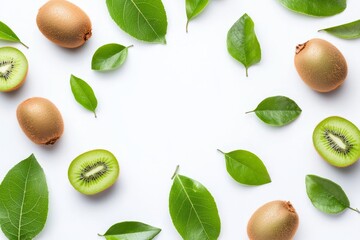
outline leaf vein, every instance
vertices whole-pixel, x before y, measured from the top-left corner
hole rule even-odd
[[[210,239],[208,234],[206,230],[205,232],[205,228],[202,221],[201,220],[194,206],[191,198],[189,194],[187,193],[186,188],[183,184],[183,183],[178,175],[176,177],[178,180],[181,186],[184,190],[184,192],[189,202],[190,202],[191,208],[194,212],[196,216],[196,217],[198,220],[207,237],[207,239]]]

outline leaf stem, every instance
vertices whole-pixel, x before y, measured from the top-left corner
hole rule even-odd
[[[97,115],[95,111],[93,111],[95,118],[97,118]]]
[[[248,68],[246,66],[246,77],[248,77]]]
[[[245,114],[251,113],[255,111],[256,110],[253,110],[245,112]]]
[[[131,45],[126,48],[129,48],[134,47],[134,45]]]
[[[225,154],[222,150],[218,149],[217,150],[217,151],[225,155]]]
[[[28,49],[30,48],[27,46],[27,45],[20,41],[20,45],[21,44]]]
[[[174,173],[171,178],[172,181],[178,173],[179,169],[180,166],[178,164],[177,166]]]
[[[360,210],[356,208],[353,208],[349,206],[348,208],[351,210],[352,210],[360,214]]]
[[[188,33],[188,30],[189,20],[187,20],[186,25],[186,33]]]

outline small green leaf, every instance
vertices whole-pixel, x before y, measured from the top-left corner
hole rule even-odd
[[[127,57],[128,53],[128,48],[133,46],[125,47],[119,44],[111,43],[112,44],[108,44],[104,45],[97,49],[92,58],[92,70],[103,71],[107,71],[116,69],[120,67],[125,61]]]
[[[109,228],[105,234],[103,235],[98,235],[104,237],[108,240],[149,240],[153,239],[160,233],[161,229],[142,223],[141,222],[127,221],[128,222],[123,222],[115,224]]]
[[[83,80],[73,75],[71,75],[70,82],[72,92],[77,102],[83,106],[85,108],[93,112],[95,116],[96,117],[96,112],[95,112],[97,105],[97,100],[95,95],[91,87]]]
[[[245,66],[246,70],[246,76],[248,76],[248,69],[250,66],[260,62],[261,58],[261,50],[260,45],[256,36],[254,29],[254,23],[250,17],[246,13],[229,29],[227,36],[227,49],[231,56],[240,62]]]
[[[220,150],[217,150],[221,153],[224,154],[226,162],[226,167],[228,172],[233,179],[242,184],[251,185],[261,185],[266,184],[271,182],[271,179],[265,166],[261,160],[254,154],[248,151],[244,150],[237,150],[227,153],[225,153]]]
[[[341,12],[345,10],[346,6],[346,0],[315,0],[317,1],[311,0],[279,0],[282,5],[291,10],[302,14],[321,17],[332,16]]]
[[[258,117],[264,122],[270,125],[275,126],[282,126],[288,124],[296,119],[300,115],[302,111],[298,105],[291,99],[283,96],[276,96],[267,98],[260,103],[255,110],[247,112],[248,113],[255,112]]]
[[[179,175],[176,172],[173,177],[173,184],[170,191],[169,202],[169,209],[172,220],[175,227],[184,240],[192,240],[199,239],[214,240],[218,239],[220,232],[221,225],[216,204],[212,195],[201,183],[185,176]]]
[[[360,38],[360,20],[358,20],[352,22],[336,26],[319,30],[320,31],[324,31],[330,34],[340,38],[347,39],[353,39]]]
[[[348,208],[359,213],[360,211],[356,209],[350,207],[350,203],[347,196],[341,187],[337,184],[328,179],[322,178],[318,176],[314,175],[306,175],[306,190],[308,196],[315,208],[325,213],[332,214],[336,214],[341,212]]]
[[[117,25],[123,30],[135,38],[143,41],[166,44],[165,36],[167,31],[167,18],[163,3],[159,0],[144,1],[142,0],[106,0],[108,11],[110,15]]]
[[[12,30],[4,23],[0,21],[0,39],[3,40],[7,41],[16,42],[21,44],[27,48],[28,48],[28,46],[24,44]]]
[[[48,213],[48,189],[45,175],[41,167],[33,154],[16,165],[7,173],[0,186],[0,224],[2,230],[9,240],[32,239],[41,232],[45,225]]]
[[[186,9],[187,19],[186,28],[186,32],[188,32],[188,26],[189,22],[203,11],[208,4],[210,2],[207,0],[186,0]]]

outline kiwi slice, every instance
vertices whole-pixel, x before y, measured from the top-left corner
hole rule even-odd
[[[9,92],[18,89],[24,82],[27,74],[28,68],[28,62],[24,54],[19,50],[15,48],[11,47],[2,47],[0,50],[0,91],[5,92]]]
[[[114,155],[110,152],[106,150],[100,149],[96,149],[84,153],[75,158],[71,163],[68,170],[68,177],[70,182],[75,189],[81,193],[88,195],[93,195],[101,192],[113,185],[117,179],[119,175],[119,165],[117,160]]]
[[[313,135],[313,143],[315,148],[320,155],[329,163],[337,167],[345,167],[349,166],[353,164],[359,159],[360,155],[360,131],[353,123],[348,120],[341,117],[336,116],[332,116],[325,119],[318,124],[314,130]]]

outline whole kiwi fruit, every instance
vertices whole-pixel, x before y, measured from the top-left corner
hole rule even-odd
[[[92,35],[92,25],[90,20],[87,14],[81,9],[77,6],[72,3],[65,0],[51,0],[46,3],[40,8],[36,19],[39,30],[51,41],[58,45],[62,47],[69,48],[76,48],[82,46]]]
[[[332,165],[338,167],[346,167],[351,165],[358,161],[360,154],[360,130],[350,121],[344,118],[337,116],[332,116],[326,118],[319,123],[315,128],[313,134],[313,143],[315,148],[322,158]]]
[[[348,71],[346,60],[340,51],[331,43],[322,39],[315,38],[296,46],[296,51],[294,61],[297,72],[305,83],[314,90],[320,92],[329,92],[337,88],[345,81]]]
[[[277,201],[272,201],[265,204],[256,210],[251,217],[248,223],[247,230],[248,235],[250,240],[291,240],[294,236],[297,230],[299,223],[299,218],[292,204],[288,201],[276,200]]]
[[[0,50],[0,91],[4,92],[8,92],[16,90],[22,86],[25,81],[28,70],[28,63],[27,59],[23,53],[19,50],[15,48],[11,47],[1,47]]]
[[[68,170],[68,177],[71,184],[76,190],[83,194],[88,195],[93,195],[101,192],[105,190],[111,186],[115,183],[119,175],[120,168],[118,162],[116,158],[112,153],[107,150],[101,149],[97,149],[88,151],[76,157],[71,163]]]
[[[21,103],[18,107],[16,113],[19,124],[23,131],[30,140],[37,144],[47,145],[51,145],[55,143],[62,135],[64,130],[64,125],[62,117],[58,109],[52,102],[47,99],[39,97],[34,97],[26,100]]]

